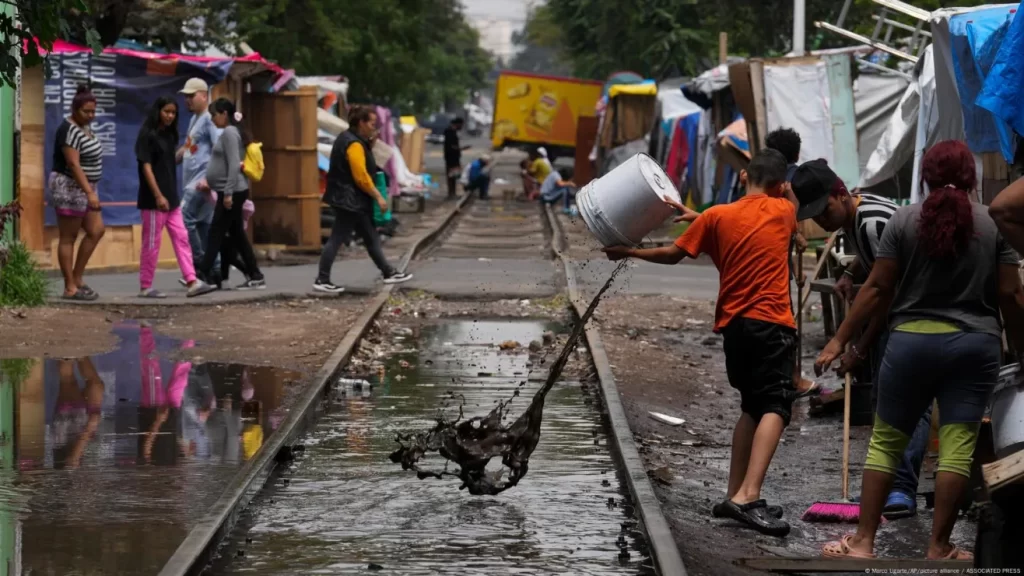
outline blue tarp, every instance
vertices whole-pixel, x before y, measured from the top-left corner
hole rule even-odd
[[[144,119],[159,96],[177,97],[179,105],[179,133],[185,135],[191,115],[185,107],[184,97],[178,93],[189,77],[201,77],[211,85],[223,80],[233,63],[231,59],[208,62],[196,62],[179,59],[148,59],[122,54],[106,53],[96,56],[89,52],[69,52],[49,55],[52,74],[46,81],[44,91],[45,119],[45,175],[51,172],[55,130],[70,113],[70,106],[78,84],[89,83],[97,100],[97,114],[91,127],[104,146],[102,179],[97,186],[104,222],[109,225],[132,225],[141,223],[141,215],[136,206],[139,185],[134,145]],[[52,210],[45,210],[46,225],[55,225],[55,215]]]
[[[976,103],[987,78],[992,77],[993,82],[1003,82],[1008,79],[993,76],[992,72],[1004,40],[1008,35],[1016,10],[1013,6],[997,6],[956,15],[950,18],[951,51],[964,120],[964,128],[968,146],[975,153],[1002,151],[1005,156],[1009,150],[1012,159],[1013,138],[1010,126]],[[1018,99],[1023,95],[1017,88],[1014,98]],[[1019,61],[1021,52],[1016,53]]]
[[[976,101],[977,106],[990,112],[997,118],[1008,124],[1018,134],[1024,135],[1024,18],[1015,18],[1007,31],[986,79],[981,92]],[[1013,162],[1014,152],[1012,144],[1008,146],[1001,146],[1001,152],[1008,162]],[[1024,11],[1024,1],[1015,11]]]

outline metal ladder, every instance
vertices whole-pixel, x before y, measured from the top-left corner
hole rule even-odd
[[[820,21],[815,22],[815,26],[909,62],[916,63],[925,48],[931,41],[931,33],[924,28],[930,19],[931,13],[899,0],[872,0],[879,8],[878,13],[871,15],[876,22],[872,35],[868,37],[843,28],[844,24],[854,0],[845,0],[835,25]],[[910,32],[911,36],[906,50],[899,49],[891,44],[894,30]],[[857,62],[862,65],[902,74],[902,72],[866,60],[858,57]],[[910,25],[893,19],[889,16],[901,15],[916,19],[916,25]]]

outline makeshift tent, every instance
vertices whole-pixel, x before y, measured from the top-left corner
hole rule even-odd
[[[949,21],[951,47],[954,69],[964,122],[964,131],[968,145],[975,154],[1000,151],[1008,161],[1012,161],[1015,143],[1012,130],[1007,122],[997,118],[988,110],[976,105],[976,100],[995,61],[1001,45],[1014,19],[1017,7],[1008,5],[979,9],[968,13],[953,15]],[[1022,53],[1018,52],[1016,58],[1021,59]],[[996,82],[1002,82],[1003,78],[996,78]]]
[[[1021,56],[1024,52],[1024,18],[1016,17],[1007,31],[983,85],[981,93],[976,100],[977,106],[991,112],[994,117],[1004,122],[1019,135],[1024,135],[1024,60]],[[1014,159],[1013,151],[1002,148],[1004,158],[1011,163]],[[1017,14],[1024,9],[1024,1],[1017,8]]]
[[[664,81],[658,85],[655,115],[658,121],[653,128],[650,137],[649,154],[663,165],[667,165],[667,159],[676,136],[676,129],[679,123],[679,119],[692,114],[698,114],[702,111],[699,106],[687,99],[683,94],[681,88],[686,80],[681,78]]]

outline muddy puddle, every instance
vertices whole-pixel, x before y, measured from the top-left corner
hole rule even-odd
[[[555,324],[524,320],[441,320],[407,332],[400,351],[387,357],[384,375],[371,378],[373,388],[337,385],[326,413],[304,442],[305,451],[287,468],[278,473],[240,521],[210,572],[217,574],[347,574],[378,570],[384,574],[645,574],[644,544],[616,473],[605,430],[593,399],[574,381],[559,381],[547,396],[539,444],[530,459],[529,473],[518,485],[497,496],[473,496],[459,489],[459,479],[421,479],[391,462],[388,457],[396,448],[396,435],[431,428],[439,406],[464,404],[466,416],[485,415],[498,402],[512,397],[520,382],[527,381],[511,405],[511,419],[527,408],[533,393],[541,387],[547,368],[524,347],[501,352],[497,344],[511,340],[526,344],[562,327]],[[443,467],[445,461],[437,455],[429,465]]]
[[[159,571],[187,533],[217,499],[227,482],[283,420],[287,385],[300,376],[271,368],[223,364],[196,364],[167,358],[194,357],[188,349],[196,344],[162,336],[143,324],[118,324],[113,327],[119,346],[107,354],[69,359],[0,360],[0,560],[11,574],[153,574]]]

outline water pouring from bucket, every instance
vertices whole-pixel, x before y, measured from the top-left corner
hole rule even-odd
[[[681,196],[664,171],[655,160],[645,153],[639,153],[600,178],[592,181],[579,191],[576,200],[581,215],[588,229],[605,247],[626,245],[634,247],[639,245],[645,237],[675,214],[675,209],[665,201],[681,204]]]

